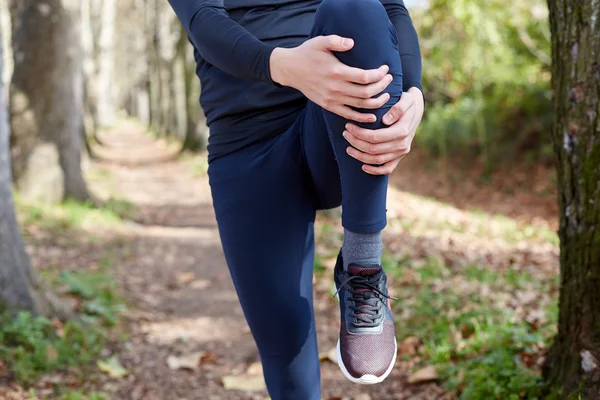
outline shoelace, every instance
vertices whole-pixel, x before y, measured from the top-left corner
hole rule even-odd
[[[374,327],[378,325],[377,320],[380,316],[379,313],[383,305],[382,297],[394,300],[398,299],[383,292],[375,285],[380,278],[380,274],[377,274],[372,277],[366,277],[358,275],[351,276],[341,283],[339,289],[335,292],[334,297],[338,294],[342,287],[346,287],[350,292],[355,305],[349,306],[352,311],[349,315],[357,320],[355,324],[361,327]],[[367,289],[369,290],[360,291],[357,289]],[[352,285],[348,284],[352,281]],[[360,324],[356,324],[360,320]]]

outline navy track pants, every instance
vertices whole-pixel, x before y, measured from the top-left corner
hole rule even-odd
[[[309,101],[305,109],[290,128],[275,137],[214,160],[209,166],[209,178],[222,245],[234,284],[246,318],[258,348],[269,393],[273,400],[320,400],[320,371],[313,308],[312,280],[314,256],[314,226],[315,210],[343,206],[342,224],[348,230],[360,233],[376,232],[383,229],[386,223],[386,197],[388,176],[371,176],[360,169],[363,164],[345,153],[349,143],[341,136],[347,121]],[[335,34],[354,39],[355,45],[351,51],[336,54],[342,62],[353,67],[373,69],[387,63],[394,78],[386,90],[391,96],[387,104],[375,112],[378,122],[362,125],[374,129],[384,127],[380,119],[390,107],[398,101],[402,93],[402,72],[395,29],[389,20],[384,8],[378,0],[323,0],[316,14],[312,36]]]

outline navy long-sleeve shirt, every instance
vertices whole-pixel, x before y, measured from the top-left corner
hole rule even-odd
[[[209,145],[209,161],[234,151],[258,140],[279,134],[289,127],[303,108],[307,100],[302,93],[292,88],[278,86],[271,79],[269,62],[272,51],[277,47],[296,47],[308,39],[320,0],[168,0],[184,27],[194,48],[198,76],[201,82],[201,93],[200,102],[204,110],[210,130]],[[412,87],[421,88],[421,58],[417,35],[403,0],[381,0],[391,21],[397,29],[399,50],[403,68],[403,85],[405,91]]]

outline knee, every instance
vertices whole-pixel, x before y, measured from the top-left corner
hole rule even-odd
[[[384,7],[379,0],[323,0],[318,9],[316,18],[318,22],[322,22],[326,24],[330,34],[347,35],[357,32],[365,31],[366,28],[371,29],[371,26],[387,26],[388,17]]]
[[[343,63],[356,67],[367,69],[380,67],[384,63],[389,65],[391,72],[400,76],[401,72],[400,60],[397,47],[395,30],[388,17],[384,6],[377,0],[323,0],[317,12],[314,33],[320,35],[337,35],[353,39],[355,44],[351,51],[335,54]]]
[[[280,298],[278,306],[274,304],[278,301],[273,302],[272,306],[267,314],[262,314],[257,318],[247,321],[249,322],[259,350],[261,354],[266,357],[277,357],[281,359],[289,361],[295,357],[305,345],[307,341],[311,339],[311,335],[314,330],[313,322],[312,307],[307,299],[301,298],[293,304],[285,304],[291,300],[288,298]],[[259,312],[263,313],[264,307],[264,303]]]

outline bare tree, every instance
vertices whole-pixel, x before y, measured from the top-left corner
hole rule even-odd
[[[562,399],[596,399],[600,397],[600,261],[600,9],[597,0],[548,0],[552,37],[552,81],[555,115],[552,135],[556,154],[559,189],[560,221],[559,233],[561,244],[561,280],[558,334],[548,356],[545,368],[545,375],[553,386],[562,388]]]
[[[81,0],[11,0],[12,37],[14,58],[14,72],[11,85],[10,111],[12,134],[11,152],[16,183],[24,194],[56,201],[65,198],[72,198],[83,202],[91,198],[81,171],[81,153],[84,146],[83,105],[83,79],[81,37],[80,32]]]

